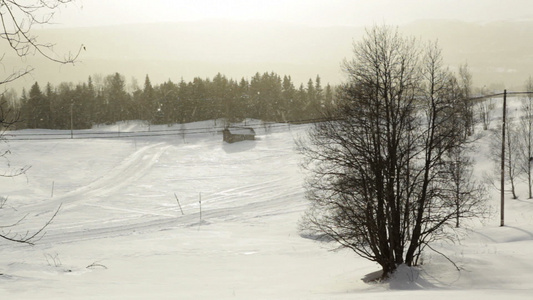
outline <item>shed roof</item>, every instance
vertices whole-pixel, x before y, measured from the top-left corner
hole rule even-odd
[[[255,135],[255,132],[253,128],[247,127],[229,127],[224,130],[228,130],[231,134],[236,135]]]

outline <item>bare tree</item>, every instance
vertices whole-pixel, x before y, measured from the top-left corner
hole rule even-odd
[[[80,53],[83,46],[75,53],[69,53],[60,58],[53,50],[53,44],[43,43],[34,35],[32,30],[35,25],[47,24],[51,21],[54,13],[63,5],[73,2],[75,0],[0,0],[0,19],[1,23],[0,38],[7,47],[3,49],[9,49],[21,58],[31,55],[38,55],[57,63],[66,64],[73,64]],[[59,207],[42,227],[32,232],[28,231],[20,233],[14,229],[25,220],[26,216],[21,217],[12,223],[0,226],[0,238],[14,242],[32,244],[42,236],[43,231],[52,221],[58,213]],[[3,97],[0,106],[0,140],[5,141],[4,136],[5,132],[13,127],[20,120],[20,113],[14,110],[12,106],[6,104]],[[14,81],[28,74],[34,69],[30,66],[26,65],[0,78],[0,86]],[[9,170],[0,176],[7,177],[22,175],[28,168],[24,167],[17,170]],[[3,207],[7,198],[3,198],[0,209],[4,213]],[[0,62],[5,58],[6,52],[0,56]],[[5,151],[0,155],[4,156],[10,152]]]
[[[492,111],[494,110],[495,106],[495,105],[490,98],[489,100],[483,99],[478,105],[478,110],[480,119],[483,125],[483,130],[488,130],[490,126],[492,119]]]
[[[529,93],[522,101],[522,117],[520,121],[519,136],[521,141],[520,154],[520,167],[522,172],[527,175],[528,189],[528,197],[529,199],[533,198],[532,188],[533,182],[532,170],[533,156],[533,96]],[[526,91],[533,94],[533,78],[529,77],[525,85]]]
[[[518,130],[516,124],[509,122],[506,125],[506,134],[507,138],[505,142],[507,147],[506,156],[508,175],[511,185],[512,199],[518,199],[515,186],[516,180],[521,174],[522,169],[519,167],[520,162],[519,158],[521,145],[518,135]]]
[[[305,158],[303,165],[309,172],[306,185],[311,206],[301,221],[302,229],[307,234],[335,241],[342,247],[348,248],[363,257],[376,262],[383,268],[382,278],[386,278],[401,264],[416,265],[424,248],[432,241],[447,236],[446,227],[454,227],[456,217],[468,217],[461,211],[465,205],[455,205],[454,198],[458,195],[446,184],[452,175],[449,169],[450,153],[466,143],[462,129],[463,93],[454,75],[442,67],[441,51],[435,43],[423,48],[414,39],[402,37],[394,28],[384,26],[371,28],[363,40],[354,44],[353,59],[345,62],[344,67],[349,79],[339,90],[337,109],[324,114],[326,121],[316,124],[305,140],[300,141],[299,146]]]
[[[521,142],[520,135],[517,124],[513,122],[512,118],[508,118],[505,129],[506,131],[505,147],[506,147],[504,160],[505,162],[505,173],[506,179],[511,186],[512,199],[517,199],[518,195],[516,191],[516,185],[517,181],[522,174],[524,169],[521,166],[522,161],[520,159],[521,151],[522,147]],[[502,140],[501,129],[493,132],[493,139],[491,139],[490,149],[495,168],[500,168],[501,158],[501,142]]]
[[[449,176],[449,180],[444,183],[449,187],[452,195],[448,200],[451,201],[450,205],[455,207],[455,227],[459,229],[461,220],[460,219],[487,216],[488,210],[486,205],[487,193],[485,185],[480,183],[473,179],[473,163],[467,152],[470,150],[466,147],[457,147],[447,153],[447,162],[444,167]]]
[[[467,63],[459,67],[459,75],[458,73],[461,94],[462,114],[463,114],[462,119],[464,123],[464,133],[466,137],[473,135],[474,131],[475,124],[474,113],[474,103],[471,99],[472,81],[472,76],[469,70]]]

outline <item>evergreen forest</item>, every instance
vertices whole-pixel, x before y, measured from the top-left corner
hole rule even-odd
[[[182,80],[176,83],[170,80],[153,86],[147,74],[141,87],[134,82],[128,86],[123,75],[117,73],[106,76],[97,75],[88,78],[87,82],[75,84],[71,83],[64,83],[54,86],[49,83],[42,87],[36,81],[28,91],[23,90],[21,96],[9,100],[10,93],[4,93],[1,100],[3,110],[18,112],[16,129],[27,128],[58,129],[87,129],[96,124],[111,124],[119,121],[132,120],[140,120],[153,124],[168,124],[183,123],[222,118],[229,122],[239,122],[247,118],[258,119],[267,122],[291,122],[298,123],[307,122],[320,118],[322,109],[334,103],[335,88],[328,84],[323,88],[320,76],[296,87],[290,76],[281,76],[273,72],[256,73],[250,80],[243,78],[239,81],[230,79],[219,73],[211,79],[204,79],[197,77],[188,82]]]

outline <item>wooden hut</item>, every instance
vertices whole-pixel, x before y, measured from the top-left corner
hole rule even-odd
[[[255,140],[255,132],[253,128],[249,127],[226,127],[223,131],[223,141],[224,141],[228,143],[232,143],[247,140]]]

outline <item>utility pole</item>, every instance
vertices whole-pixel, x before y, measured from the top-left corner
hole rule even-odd
[[[72,101],[70,108],[70,119],[71,135],[71,139],[73,139],[73,107],[74,103]]]
[[[502,146],[501,157],[501,188],[500,192],[501,200],[501,221],[500,226],[504,226],[504,190],[505,158],[505,145],[506,123],[506,100],[507,92],[508,91],[504,90],[503,99],[503,107],[502,130],[502,143],[501,148]]]
[[[505,89],[503,93],[503,104],[502,124],[501,159],[501,184],[500,189],[501,203],[500,212],[501,220],[500,225],[502,228],[505,224],[504,220],[504,216],[505,208],[504,209],[505,200],[504,196],[505,184],[504,180],[505,178],[505,149],[506,127],[506,117],[507,95],[533,95],[533,91],[519,92],[509,92]],[[497,93],[499,94],[485,95],[479,97],[469,98],[472,100],[483,99],[489,97],[501,96],[502,93]]]

